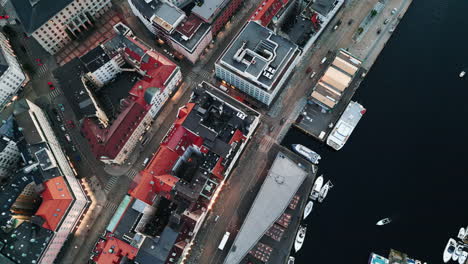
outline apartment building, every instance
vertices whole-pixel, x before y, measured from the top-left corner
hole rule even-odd
[[[54,72],[60,83],[67,83],[69,88],[64,92],[78,118],[82,120],[82,131],[97,159],[107,164],[121,164],[125,162],[134,149],[142,140],[149,127],[156,117],[161,109],[181,82],[182,75],[179,67],[161,54],[154,51],[146,44],[134,36],[130,29],[120,23],[114,26],[116,34],[106,42],[79,58],[74,59]]]
[[[26,79],[26,77],[21,68],[8,40],[4,34],[0,33],[0,95],[0,109],[2,109],[17,93],[24,83]]]
[[[26,34],[35,38],[44,49],[51,54],[54,54],[65,46],[69,42],[80,37],[84,32],[93,27],[94,21],[104,14],[111,6],[111,0],[14,0],[12,3],[15,10],[17,18],[21,23]]]
[[[247,94],[260,102],[268,106],[271,104],[291,74],[297,63],[301,52],[297,45],[255,22],[249,21],[244,27],[237,36],[233,39],[229,45],[221,55],[215,64],[215,73],[218,78],[224,81]]]
[[[40,263],[48,264],[53,263],[63,246],[78,224],[83,213],[89,202],[60,145],[44,112],[36,105],[26,99],[15,102],[13,114],[18,127],[17,129],[21,134],[20,146],[23,168],[17,171],[10,184],[2,189],[2,201],[2,210],[9,210],[20,197],[23,204],[26,200],[20,196],[32,196],[24,190],[34,181],[39,187],[34,189],[41,194],[42,200],[39,207],[32,217],[19,220],[4,211],[1,215],[0,221],[6,228],[1,229],[0,236],[5,245],[0,248],[0,260],[4,263]]]

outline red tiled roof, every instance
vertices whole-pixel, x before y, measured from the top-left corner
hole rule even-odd
[[[96,120],[89,118],[85,118],[83,122],[82,129],[85,136],[88,140],[93,153],[99,158],[103,156],[112,159],[116,157],[131,135],[141,122],[145,115],[147,114],[148,110],[139,104],[130,101],[130,104],[117,118],[110,127],[103,129],[100,128]]]
[[[54,231],[56,230],[59,224],[66,213],[73,200],[67,185],[63,177],[56,177],[49,180],[44,183],[45,189],[41,195],[43,200],[36,214],[37,216],[41,216],[45,221],[43,227],[48,229]]]
[[[266,0],[261,2],[261,3],[255,11],[251,18],[252,21],[260,21],[262,26],[266,27],[271,21],[274,16],[279,12],[279,10],[289,2],[289,0]]]
[[[105,241],[102,240],[98,242],[97,249],[100,250],[100,254],[96,258],[95,262],[98,264],[119,264],[121,260],[125,255],[128,259],[132,260],[137,256],[138,249],[114,237],[108,235]]]
[[[212,174],[216,176],[218,179],[222,179],[224,178],[222,174],[223,173],[225,168],[222,165],[223,158],[221,156],[212,171]]]
[[[168,176],[179,157],[178,153],[170,149],[166,146],[161,146],[148,165],[141,173],[141,180],[135,188],[128,193],[133,197],[139,199],[151,205],[155,194],[160,192],[169,193],[170,191],[178,180],[176,177],[169,178]]]
[[[138,103],[144,106],[147,104],[144,98],[144,94],[147,89],[153,87],[159,89],[161,93],[166,88],[165,83],[169,78],[176,68],[177,66],[172,62],[165,57],[158,53],[152,51],[148,51],[147,54],[150,55],[147,63],[142,62],[141,66],[141,70],[146,71],[146,76],[137,82],[132,88],[129,93],[135,97],[134,100]]]
[[[144,96],[147,89],[152,87],[158,88],[161,93],[165,88],[165,83],[173,73],[177,65],[161,54],[151,50],[139,41],[132,38],[126,38],[146,52],[147,62],[143,62],[140,55],[128,48],[125,48],[125,53],[137,61],[141,62],[140,69],[146,73],[146,76],[134,84],[129,92],[130,96],[126,99],[132,103],[114,120],[109,128],[101,129],[95,120],[88,118],[85,119],[82,126],[82,130],[89,142],[92,150],[96,157],[105,157],[112,159],[116,157],[129,138],[140,123],[142,118],[146,115],[151,106],[145,100]]]
[[[195,103],[187,103],[185,106],[180,108],[177,115],[177,119],[174,123],[174,124],[179,125],[183,124],[183,123],[187,117],[190,112],[191,112],[195,105]]]
[[[197,31],[197,30],[203,22],[200,18],[193,14],[189,14],[191,15],[185,19],[176,29],[176,31],[180,33],[182,35],[190,39]]]
[[[232,144],[233,142],[237,142],[241,140],[241,139],[245,137],[244,136],[242,132],[238,129],[237,129],[233,135],[229,142],[229,144]]]

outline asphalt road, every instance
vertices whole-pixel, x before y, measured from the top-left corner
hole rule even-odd
[[[377,0],[368,1],[350,1],[337,15],[331,22],[329,26],[318,40],[314,48],[304,55],[302,61],[297,65],[292,77],[278,100],[273,104],[280,104],[271,108],[280,107],[280,116],[269,116],[266,110],[262,110],[262,123],[249,146],[239,162],[243,166],[239,166],[231,173],[227,190],[223,190],[210,216],[200,231],[187,263],[214,264],[222,263],[240,225],[239,212],[249,209],[251,201],[245,197],[260,184],[259,176],[265,174],[266,165],[269,161],[266,153],[281,140],[282,132],[286,130],[296,118],[297,113],[296,109],[299,102],[310,94],[317,79],[310,81],[306,70],[309,66],[315,71],[321,71],[320,61],[328,52],[341,48],[346,48],[353,44],[352,37],[360,22],[365,17]],[[217,249],[220,241],[226,231],[231,232],[231,237],[223,252]],[[343,21],[342,25],[335,31],[330,30],[339,19]],[[213,219],[215,215],[220,215],[219,220],[215,223]],[[350,25],[346,24],[351,18],[356,21]],[[282,117],[287,121],[283,124],[279,124]],[[269,131],[269,127],[273,127],[273,131]]]

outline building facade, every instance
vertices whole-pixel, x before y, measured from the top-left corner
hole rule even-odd
[[[180,68],[172,61],[152,49],[133,34],[130,29],[120,22],[114,26],[116,34],[105,42],[81,57],[71,61],[57,70],[56,75],[61,83],[74,83],[64,93],[82,122],[82,131],[97,159],[107,164],[121,164],[125,162],[139,143],[162,108],[181,82],[182,76]],[[75,80],[70,80],[67,75]]]
[[[51,54],[54,54],[65,46],[69,42],[80,37],[83,33],[93,26],[95,20],[103,15],[111,6],[111,0],[18,0],[12,1],[17,16],[25,31],[29,36],[33,36],[44,49]]]
[[[196,4],[187,11],[187,15],[180,7],[184,5],[178,4],[162,1],[164,0],[127,0],[133,12],[153,34],[157,36],[159,40],[167,42],[173,49],[193,63],[199,59],[203,52],[239,8],[242,4],[242,0],[221,0],[199,1],[183,1],[186,2],[193,2]]]
[[[1,48],[0,57],[0,109],[2,109],[17,93],[22,86],[26,79],[26,77],[21,68],[7,38],[0,32],[0,50]]]
[[[12,140],[6,137],[2,137],[0,140],[0,182],[7,177],[13,173],[20,158],[20,153],[16,143]]]
[[[42,109],[25,98],[15,103],[14,115],[20,129],[24,134],[30,156],[35,158],[27,163],[29,168],[25,171],[39,171],[44,182],[42,183],[44,190],[42,194],[43,198],[41,205],[36,214],[41,220],[41,226],[53,232],[53,235],[42,253],[38,262],[46,264],[54,263],[54,261],[70,234],[72,234],[87,206],[89,201],[83,189],[75,175],[66,156],[61,147],[48,119]],[[68,200],[64,207],[63,199]],[[51,193],[46,196],[45,193]]]

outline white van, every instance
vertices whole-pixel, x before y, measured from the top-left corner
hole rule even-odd
[[[322,64],[326,62],[327,61],[327,57],[324,57],[321,61],[320,65],[321,64]]]
[[[145,158],[145,159],[142,164],[145,168],[148,163],[150,159],[149,158]]]

